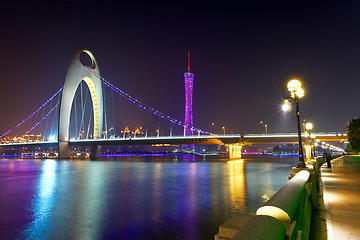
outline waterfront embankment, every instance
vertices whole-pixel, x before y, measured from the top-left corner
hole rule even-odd
[[[232,218],[219,227],[219,233],[215,235],[215,240],[228,239],[309,239],[311,230],[312,226],[312,218],[317,218],[312,215],[318,216],[318,207],[323,204],[319,204],[319,189],[321,192],[321,186],[320,182],[319,169],[324,163],[324,159],[320,157],[315,160],[309,161],[307,167],[302,169],[294,168],[288,178],[292,178],[262,206],[256,211],[256,215],[239,215]]]

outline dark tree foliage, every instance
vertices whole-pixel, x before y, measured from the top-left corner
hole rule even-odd
[[[360,118],[355,118],[348,122],[348,130],[347,134],[350,147],[354,153],[359,153],[360,151]]]

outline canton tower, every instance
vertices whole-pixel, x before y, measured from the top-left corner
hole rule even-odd
[[[193,117],[192,104],[193,86],[193,82],[194,76],[195,75],[190,72],[190,54],[188,51],[188,71],[184,73],[185,83],[185,119],[184,136],[194,135],[193,134]]]

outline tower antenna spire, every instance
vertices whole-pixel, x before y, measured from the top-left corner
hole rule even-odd
[[[190,54],[188,51],[188,73],[190,73]]]

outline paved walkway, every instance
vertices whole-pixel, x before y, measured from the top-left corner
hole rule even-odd
[[[328,240],[333,239],[337,240],[344,239],[360,239],[360,156],[344,156],[331,161],[332,167],[328,169],[326,162],[321,169],[324,192],[324,199],[327,230]]]

